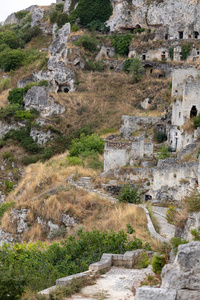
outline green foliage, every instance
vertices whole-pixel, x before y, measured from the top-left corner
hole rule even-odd
[[[0,259],[1,271],[11,267],[15,270],[18,270],[19,276],[25,276],[26,280],[26,284],[30,290],[35,291],[42,290],[55,284],[56,279],[84,271],[88,269],[89,264],[99,261],[103,253],[117,253],[121,254],[127,251],[144,248],[150,250],[149,245],[143,245],[141,241],[134,236],[131,238],[121,229],[117,234],[113,230],[100,232],[96,228],[92,232],[79,230],[77,234],[77,237],[71,236],[59,243],[54,242],[50,245],[39,242],[35,244],[30,243],[28,244],[24,243],[20,245],[18,244],[11,245],[5,244],[0,249]]]
[[[17,111],[22,109],[21,108],[18,104],[12,104],[14,105],[9,105],[4,108],[3,107],[0,111],[0,119],[4,119],[8,121],[8,119],[9,119],[13,116],[14,116]]]
[[[153,257],[152,261],[151,265],[152,263],[153,272],[157,274],[160,274],[162,270],[162,269],[166,262],[165,261],[165,257],[161,255],[155,254]]]
[[[5,193],[6,195],[12,191],[15,184],[15,183],[12,182],[8,180],[5,180],[4,184],[5,188]]]
[[[200,127],[200,113],[198,113],[198,115],[192,119],[193,123],[195,128]]]
[[[149,260],[148,254],[144,252],[143,252],[141,256],[140,260],[137,265],[136,268],[138,269],[147,268],[150,263]]]
[[[93,62],[90,58],[89,60],[85,62],[85,69],[91,71],[96,72],[94,71],[99,71],[99,72],[103,70],[103,62],[99,61],[97,62]]]
[[[83,162],[81,158],[77,157],[68,157],[67,160],[68,165],[83,165]]]
[[[2,153],[2,158],[5,159],[6,159],[12,162],[14,161],[14,157],[12,153],[10,152],[6,152]]]
[[[18,18],[20,20],[24,18],[29,12],[24,10],[20,11],[19,11],[15,13],[16,18]]]
[[[166,218],[168,223],[173,224],[174,222],[177,211],[176,206],[170,205],[166,211]]]
[[[188,196],[185,198],[185,202],[187,206],[188,211],[191,212],[199,212],[200,210],[200,193],[197,191],[195,192],[189,196]]]
[[[183,45],[181,50],[182,54],[182,60],[186,60],[192,48],[192,44],[191,43],[187,43]]]
[[[64,3],[58,3],[57,5],[56,3],[55,10],[59,12],[63,12],[64,7]]]
[[[120,202],[126,202],[130,203],[139,204],[141,199],[139,192],[137,187],[136,187],[132,184],[125,184],[121,186],[118,198]]]
[[[178,251],[178,246],[183,244],[187,244],[189,242],[186,240],[182,240],[182,239],[178,237],[174,237],[172,238],[171,238],[170,242],[172,246],[175,256],[176,255]]]
[[[112,14],[112,6],[109,0],[79,0],[78,4],[76,8],[72,13],[71,16],[71,20],[73,24],[77,18],[80,18],[81,26],[82,24],[84,27],[88,27],[86,26],[93,21],[99,21],[103,23],[107,21]]]
[[[137,55],[135,58],[128,60],[130,61],[129,64],[130,65],[128,69],[128,73],[130,74],[132,78],[132,82],[137,82],[142,79],[143,76],[145,72],[145,70],[141,61],[139,57]]]
[[[25,94],[25,92],[24,88],[15,88],[11,90],[10,89],[8,99],[11,104],[17,104],[22,105],[23,103],[23,98]]]
[[[110,31],[110,27],[106,26],[106,24],[98,20],[93,20],[95,21],[90,22],[87,26],[90,31],[97,31],[107,33]]]
[[[92,157],[91,155],[87,161],[87,167],[95,170],[101,170],[99,171],[103,172],[103,161],[102,163],[99,159],[99,156],[97,155],[92,155]]]
[[[167,159],[165,158],[170,157],[170,154],[167,147],[164,146],[164,144],[162,144],[160,151],[158,154],[158,158],[161,159]]]
[[[21,120],[29,119],[29,120],[33,118],[33,117],[30,111],[21,110],[17,111],[16,112],[14,117],[16,118],[14,119]]]
[[[171,60],[173,60],[174,54],[174,47],[170,47],[169,50],[169,56]]]
[[[17,50],[11,50],[7,51],[5,50],[1,52],[0,53],[0,68],[6,72],[11,71],[9,70],[14,70],[20,67],[22,64],[25,58],[25,55],[23,51],[19,49]]]
[[[9,89],[11,85],[11,81],[10,78],[2,78],[0,81],[0,91],[1,93],[4,89],[5,90]]]
[[[129,52],[129,46],[132,39],[132,36],[130,34],[122,35],[118,35],[114,34],[112,38],[112,46],[116,48],[115,49],[116,53],[121,54],[119,55],[127,56]]]
[[[80,154],[86,157],[96,153],[102,154],[103,152],[105,142],[98,136],[97,136],[93,134],[89,136],[87,136],[83,133],[82,135],[81,133],[80,139],[73,139],[70,148],[70,155],[71,157],[75,156],[79,156]]]
[[[132,234],[135,232],[135,231],[129,222],[126,226],[127,230],[127,233]]]
[[[75,32],[81,29],[79,28],[81,27],[77,26],[79,25],[73,24],[71,28],[71,32]]]
[[[20,47],[20,42],[19,38],[15,33],[15,32],[10,30],[6,30],[6,31],[0,33],[0,44],[5,44],[10,48],[12,49],[16,49]]]
[[[97,50],[98,40],[94,37],[86,35],[84,35],[80,37],[76,43],[76,45],[81,46],[83,46],[85,50],[87,50],[91,52],[95,52]]]
[[[162,143],[167,140],[167,136],[165,132],[161,131],[155,131],[154,133],[154,137],[158,143]]]
[[[11,210],[14,206],[14,202],[4,202],[6,203],[1,203],[0,206],[0,220],[1,220],[5,212]]]
[[[59,28],[60,28],[65,24],[68,22],[69,22],[69,18],[67,13],[62,13],[58,14],[56,21]]]
[[[193,229],[192,228],[191,233],[193,237],[194,241],[200,241],[200,231],[197,229]]]
[[[149,213],[150,218],[152,222],[157,233],[161,232],[160,231],[160,225],[156,217],[155,216],[154,212],[153,214],[152,206],[151,202],[147,202],[146,205],[146,207]]]
[[[57,19],[58,13],[56,10],[52,10],[49,15],[50,19],[50,23],[53,23],[51,24],[56,23]]]
[[[23,271],[21,271],[22,273],[21,275],[20,272],[18,268],[17,267],[13,268],[13,266],[8,266],[10,267],[3,266],[3,269],[1,266],[0,273],[0,299],[9,299],[16,300],[20,299],[25,290],[25,286],[27,285],[27,280],[25,276],[23,275]]]

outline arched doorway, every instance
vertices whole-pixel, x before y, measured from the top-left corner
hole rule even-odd
[[[198,112],[196,106],[192,106],[190,113],[190,118],[196,117]]]

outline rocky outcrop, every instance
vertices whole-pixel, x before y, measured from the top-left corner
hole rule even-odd
[[[64,4],[64,10],[62,10],[66,13],[69,13],[70,11],[70,7],[72,3],[72,0],[66,0]]]
[[[137,0],[127,1],[129,0],[112,0],[113,9],[113,13],[109,20],[107,21],[107,25],[110,26],[111,31],[115,31],[128,30],[142,27],[146,28],[151,27],[158,27],[157,34],[157,38],[165,38],[165,35],[167,35],[169,39],[179,39],[181,33],[183,32],[183,38],[189,38],[194,37],[194,32],[200,32],[200,3],[196,0],[178,0],[174,2],[174,0],[153,1]]]
[[[8,233],[7,233],[4,231],[0,229],[0,247],[5,243],[10,243],[14,242],[14,239],[12,235]]]
[[[11,129],[15,129],[15,130],[25,126],[25,124],[21,123],[20,122],[16,123],[9,124],[3,121],[0,121],[0,138],[3,138],[5,134],[11,130]]]
[[[190,241],[194,238],[191,233],[191,230],[195,229],[199,229],[200,227],[200,212],[192,212],[191,214],[190,212],[186,223],[184,227],[185,228],[177,228],[175,235],[176,236],[181,237],[179,238],[184,239]]]
[[[40,8],[38,8],[34,10],[32,14],[32,18],[31,27],[33,27],[40,24],[40,22],[43,18],[44,17],[44,13],[42,9]]]
[[[175,260],[173,264],[169,264],[165,265],[163,269],[161,274],[162,280],[162,284],[160,289],[158,288],[142,287],[137,290],[136,296],[136,300],[145,300],[143,299],[160,300],[168,299],[175,300],[184,300],[188,299],[199,300],[200,298],[200,242],[192,242],[187,244],[179,246],[177,255]]]
[[[61,58],[66,58],[67,54],[67,46],[66,44],[68,40],[68,38],[70,34],[70,23],[67,23],[59,30],[58,31],[54,37],[53,41],[49,48],[49,53],[50,51],[51,56],[55,56],[60,59]]]
[[[19,19],[15,16],[15,13],[13,13],[9,15],[6,19],[4,23],[4,25],[19,23]],[[37,5],[32,5],[27,8],[23,10],[24,12],[24,10],[30,12],[34,10],[34,9],[38,7]]]
[[[43,145],[47,143],[51,138],[51,131],[49,130],[46,132],[41,131],[43,130],[38,130],[35,128],[31,128],[30,135],[36,143],[37,142],[39,145]]]
[[[51,116],[49,115],[56,114],[61,114],[65,111],[65,107],[55,103],[54,97],[50,96],[49,97],[48,88],[44,87],[35,86],[28,90],[29,91],[25,94],[24,99],[25,109],[27,110],[31,108],[37,109],[41,114],[42,117]]]

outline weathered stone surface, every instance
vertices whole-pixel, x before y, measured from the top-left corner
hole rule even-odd
[[[28,84],[32,82],[36,82],[37,81],[34,75],[33,74],[29,76],[21,79],[17,82],[17,87],[19,88],[23,88]]]
[[[4,242],[5,243],[12,243],[14,240],[13,236],[11,234],[7,233],[4,231],[0,229],[0,246],[2,246]]]
[[[28,90],[28,91],[24,97],[25,109],[35,108],[36,109],[41,112],[41,116],[48,116],[54,114],[61,114],[65,111],[65,107],[55,103],[53,97],[49,96],[47,87],[39,87],[35,86]]]
[[[184,227],[185,228],[177,228],[175,235],[176,236],[181,237],[179,238],[184,239],[188,241],[192,241],[193,239],[193,235],[192,237],[191,231],[192,229],[196,229],[200,228],[200,212],[191,212],[193,213],[189,213],[188,219]]]
[[[8,130],[15,129],[20,129],[18,128],[23,127],[26,125],[22,123],[17,122],[19,123],[15,123],[9,124],[3,121],[0,121],[0,138],[1,138],[8,132],[10,131]]]
[[[176,300],[200,300],[200,293],[199,291],[185,290],[181,290],[177,291],[177,296]]]
[[[39,145],[43,145],[47,143],[50,140],[51,136],[51,132],[50,130],[46,132],[41,131],[43,130],[38,130],[35,128],[31,128],[30,135],[31,137],[32,135],[33,140],[39,144]]]
[[[66,13],[69,13],[70,6],[72,2],[72,0],[66,0],[64,4],[64,10],[62,10]]]
[[[28,230],[27,221],[26,223],[26,218],[28,213],[28,209],[22,209],[16,210],[14,208],[11,214],[11,218],[13,223],[16,223],[16,227],[17,227],[16,231],[18,234],[22,234],[24,231]]]
[[[32,14],[32,18],[31,27],[33,27],[40,24],[40,22],[43,18],[44,17],[44,13],[42,9],[40,8],[38,8],[34,10]]]
[[[75,226],[76,222],[74,218],[69,216],[70,215],[62,214],[61,218],[61,222],[67,227],[73,227]]]
[[[180,289],[198,290],[200,294],[200,242],[194,242],[194,241],[188,244],[178,246],[178,252],[174,264],[169,264],[165,265],[162,271],[162,288],[181,290]]]
[[[66,23],[56,34],[51,45],[50,45],[49,49],[51,56],[57,56],[57,58],[65,58],[67,55],[67,45],[66,45],[68,38],[70,34],[70,23]]]
[[[138,288],[136,291],[136,300],[176,300],[176,290],[155,288],[147,287],[143,286],[145,287]]]
[[[19,21],[17,17],[16,18],[15,13],[13,13],[9,15],[6,19],[4,23],[6,25],[11,24],[15,24],[19,23]]]

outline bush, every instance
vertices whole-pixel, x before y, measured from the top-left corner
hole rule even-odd
[[[191,233],[193,237],[194,241],[200,241],[200,231],[196,229],[192,229],[191,232]]]
[[[15,119],[19,120],[23,120],[27,119],[31,120],[29,119],[33,119],[33,116],[30,111],[20,110],[18,111],[16,111],[15,116],[14,114]]]
[[[95,21],[93,21],[88,24],[87,25],[88,29],[91,31],[98,31],[102,32],[107,33],[110,31],[110,27],[106,26],[106,24],[97,20]]]
[[[174,47],[170,47],[169,50],[169,56],[171,60],[173,60],[174,54]]]
[[[192,119],[193,121],[194,126],[195,128],[200,127],[200,112],[197,116]]]
[[[69,21],[69,18],[67,13],[62,13],[58,14],[56,21],[59,28],[60,28]]]
[[[176,207],[172,205],[171,206],[170,205],[166,211],[166,218],[168,223],[173,224],[174,222],[177,211]]]
[[[73,24],[71,28],[71,32],[75,32],[81,29],[80,28],[80,27],[75,24]]]
[[[2,78],[0,81],[0,92],[3,92],[1,91],[6,90],[10,88],[11,86],[11,79],[9,78]]]
[[[130,203],[139,204],[141,199],[140,196],[139,191],[138,193],[138,188],[136,187],[132,184],[125,184],[121,186],[118,198],[120,202],[126,202]]]
[[[167,136],[166,133],[165,133],[161,131],[158,131],[154,132],[154,137],[158,143],[162,143],[167,140]]]
[[[87,27],[87,25],[93,21],[99,21],[103,23],[107,21],[112,14],[113,9],[111,4],[109,0],[79,0],[76,9],[72,12],[71,16],[71,20],[73,24],[77,18],[81,18],[80,19],[81,24],[85,27]]]
[[[4,70],[6,72],[11,71],[9,70],[14,70],[18,68],[22,65],[25,58],[25,55],[23,51],[18,49],[19,50],[13,50],[5,51],[0,52],[0,68]]]
[[[81,158],[77,157],[68,157],[67,160],[68,165],[83,165],[83,162]]]
[[[58,12],[54,10],[52,10],[49,15],[50,19],[50,23],[56,23],[58,14]]]
[[[82,135],[81,133],[80,139],[73,139],[70,148],[70,152],[69,152],[71,157],[77,156],[77,158],[80,154],[86,157],[96,153],[103,154],[104,147],[105,143],[100,137],[93,134],[89,136],[87,136],[83,133]]]
[[[59,12],[63,12],[64,7],[64,3],[58,3],[57,5],[56,3],[55,10]]]
[[[158,154],[158,158],[161,159],[167,159],[165,158],[170,157],[170,152],[169,154],[168,148],[163,145],[162,144],[160,152]]]
[[[136,57],[125,62],[124,68],[128,74],[129,73],[132,77],[132,81],[134,82],[138,82],[143,76],[145,72],[145,70],[141,61],[137,55]]]
[[[24,18],[24,17],[30,12],[24,10],[14,13],[17,19],[18,18],[20,20]]]
[[[199,212],[200,210],[200,193],[196,191],[192,195],[188,196],[185,198],[185,202],[187,206],[188,211],[191,212]]]
[[[0,221],[1,219],[6,211],[7,211],[11,210],[14,206],[14,202],[4,202],[6,203],[1,203],[0,206]]]
[[[97,49],[98,41],[95,37],[84,35],[80,37],[76,43],[76,45],[81,46],[83,46],[85,50],[87,50],[91,52],[95,52]]]
[[[112,46],[116,48],[115,49],[116,53],[121,54],[119,55],[127,56],[129,52],[129,46],[132,39],[132,36],[129,34],[125,34],[127,35],[114,35],[112,38]]]
[[[20,47],[20,41],[18,36],[15,32],[10,30],[6,30],[6,31],[0,33],[0,44],[5,44],[12,49],[16,49]]]
[[[15,184],[15,183],[12,182],[8,180],[5,180],[4,184],[5,186],[5,193],[6,195],[12,191]]]
[[[187,43],[183,45],[181,50],[182,54],[182,60],[186,60],[192,48],[192,44],[191,43]]]
[[[25,92],[23,88],[15,88],[10,91],[9,92],[8,99],[11,104],[17,104],[22,105],[23,103],[23,98],[25,94]]]
[[[0,109],[0,119],[4,119],[8,121],[8,119],[9,119],[14,116],[17,111],[21,110],[21,106],[20,108],[19,104],[14,104],[12,105],[7,106],[4,108]]]
[[[99,61],[100,62],[93,62],[90,58],[89,60],[85,62],[85,69],[91,71],[95,72],[96,71],[102,71],[103,69],[103,63]]]
[[[153,256],[152,263],[151,262],[153,269],[153,271],[154,273],[159,274],[161,273],[162,269],[166,262],[165,263],[165,258],[163,256],[156,254]]]
[[[34,163],[35,163],[40,160],[41,156],[40,155],[36,155],[32,156],[28,155],[30,156],[23,156],[23,158],[21,160],[22,164],[27,165]]]
[[[185,240],[180,239],[182,238],[176,237],[172,237],[174,238],[171,238],[170,242],[172,246],[174,253],[175,254],[177,254],[178,250],[178,246],[183,244],[187,244],[189,242]]]

